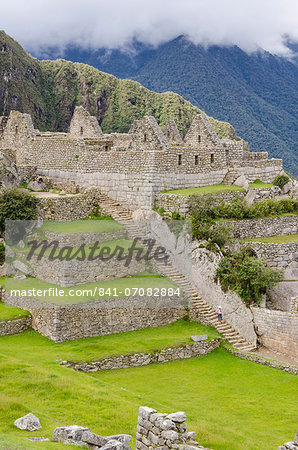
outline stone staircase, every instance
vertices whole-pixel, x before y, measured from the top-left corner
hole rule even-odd
[[[228,185],[232,185],[235,181],[241,174],[240,172],[239,174],[239,170],[231,168],[230,168],[226,174],[222,182],[222,184]]]
[[[219,321],[218,320],[215,310],[199,296],[198,292],[192,287],[191,283],[187,277],[181,273],[172,265],[170,261],[166,264],[160,261],[154,261],[155,267],[159,273],[167,277],[176,283],[181,289],[185,295],[191,299],[191,308],[198,311],[200,315],[204,317],[205,321],[216,328],[218,332],[222,334],[224,338],[238,350],[245,352],[251,352],[256,349],[253,345],[249,344],[241,335],[228,324],[225,320]],[[132,212],[124,207],[120,203],[104,194],[100,194],[100,206],[103,213],[109,215],[126,228],[130,237],[137,237],[146,239],[146,229],[139,223],[134,222]],[[157,241],[154,246],[160,245]]]

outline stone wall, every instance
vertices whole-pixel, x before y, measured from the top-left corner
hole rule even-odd
[[[50,197],[38,198],[38,217],[47,220],[54,220],[67,221],[72,220],[83,219],[88,217],[92,209],[92,200],[88,195],[84,194],[77,194],[79,195],[68,196],[54,197]]]
[[[216,204],[220,204],[222,201],[229,202],[234,198],[237,197],[241,199],[245,197],[249,192],[253,199],[254,202],[259,202],[264,200],[277,198],[280,193],[280,189],[277,186],[272,188],[268,188],[252,189],[240,191],[227,191],[219,192],[215,194],[209,194],[215,202]],[[155,206],[158,208],[163,208],[167,214],[175,211],[179,212],[181,216],[188,216],[190,209],[190,196],[184,196],[175,194],[165,193],[158,193],[155,198]],[[198,196],[201,194],[195,194]]]
[[[32,319],[31,316],[27,316],[19,319],[10,320],[4,321],[0,321],[0,336],[18,334],[24,331],[30,327],[32,323]]]
[[[196,433],[188,431],[186,423],[186,416],[184,412],[179,412],[171,414],[165,414],[159,413],[154,409],[146,407],[140,407],[139,410],[136,438],[136,448],[139,450],[144,450],[157,448],[165,450],[172,449],[190,450],[199,449],[204,449],[204,447],[200,446],[196,440]]]
[[[296,234],[298,231],[298,215],[290,215],[288,216],[283,216],[273,217],[261,219],[255,219],[241,220],[222,221],[221,223],[225,225],[229,226],[233,228],[235,237],[239,239],[255,238],[262,237],[267,237],[275,235]]]
[[[161,302],[150,297],[132,297],[120,298],[116,300],[105,300],[82,304],[57,306],[48,304],[32,299],[19,298],[6,296],[5,302],[14,306],[20,307],[29,311],[32,316],[32,328],[41,334],[56,342],[62,342],[86,337],[99,336],[136,330],[145,328],[162,326],[173,322],[187,315],[187,310],[182,306],[182,299],[163,297]]]
[[[269,266],[278,269],[284,269],[293,261],[298,261],[298,242],[284,243],[279,244],[271,243],[255,242],[251,242],[248,244],[252,247],[258,258],[267,262]]]
[[[78,371],[89,372],[93,372],[103,370],[121,369],[124,368],[145,366],[146,365],[156,363],[162,363],[182,359],[186,359],[206,355],[212,351],[220,345],[220,339],[214,339],[206,342],[196,342],[192,344],[187,344],[176,347],[167,348],[149,353],[136,353],[111,357],[96,361],[92,361],[84,363],[79,363],[68,361],[61,362],[62,365],[66,365]]]
[[[34,277],[47,282],[64,287],[78,285],[76,284],[90,283],[121,278],[134,275],[150,269],[149,261],[147,265],[145,260],[138,261],[133,257],[128,266],[125,265],[126,259],[119,260],[115,256],[108,261],[104,259],[84,260],[74,259],[69,261],[56,259],[52,260],[48,257],[44,257],[40,259],[34,255],[27,263],[32,269],[31,273]],[[73,249],[72,254],[75,253]]]
[[[235,293],[231,291],[226,293],[222,291],[220,284],[214,283],[214,275],[220,260],[220,255],[199,247],[199,241],[193,241],[192,264],[192,280],[196,290],[201,297],[213,308],[217,309],[219,305],[222,307],[223,314],[225,321],[250,343],[255,346],[257,343],[257,336],[255,331],[252,311],[246,307],[241,298]]]
[[[298,352],[298,313],[296,312],[276,311],[263,308],[251,307],[254,318],[254,322],[262,344],[267,347],[275,351],[287,354],[297,358]]]
[[[222,182],[227,173],[230,163],[236,164],[236,170],[246,175],[251,182],[258,177],[264,181],[271,181],[282,170],[281,160],[272,160],[256,158],[249,160],[244,158],[244,145],[242,141],[220,140],[214,131],[207,117],[203,114],[196,116],[183,142],[181,142],[172,124],[168,124],[165,130],[170,133],[169,139],[163,133],[153,117],[145,117],[141,120],[135,121],[126,137],[122,134],[103,135],[95,118],[90,116],[82,107],[76,109],[71,124],[69,133],[41,133],[34,128],[29,115],[12,112],[6,124],[0,143],[0,148],[16,150],[16,164],[36,166],[41,175],[56,179],[60,182],[73,183],[80,187],[95,185],[116,200],[128,204],[131,208],[140,207],[144,209],[152,209],[155,194],[166,189],[175,189],[209,185]],[[232,162],[239,159],[239,164]]]

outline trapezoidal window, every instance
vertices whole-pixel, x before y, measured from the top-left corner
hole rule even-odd
[[[105,151],[108,151],[109,149],[109,145],[105,145],[105,148],[104,146]]]
[[[20,127],[16,126],[15,127],[15,134],[18,134],[18,128]]]
[[[211,153],[210,158],[211,165],[213,162],[214,164],[214,153]]]
[[[195,155],[195,164],[196,166],[199,165],[199,156],[197,155]]]
[[[201,143],[201,135],[199,133],[198,138],[198,142]]]
[[[83,127],[80,127],[80,135],[83,135],[84,129],[83,131]]]
[[[182,156],[180,153],[178,156],[178,165],[181,165],[182,163]]]
[[[147,134],[144,134],[144,142],[147,142]]]
[[[225,150],[226,158],[230,157],[229,156],[229,150],[227,149]]]

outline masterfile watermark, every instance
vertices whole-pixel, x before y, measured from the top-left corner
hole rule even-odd
[[[156,245],[156,240],[151,238],[143,240],[140,238],[134,238],[130,246],[126,247],[117,244],[115,247],[97,241],[90,245],[83,244],[78,247],[66,246],[61,246],[58,240],[51,241],[45,240],[33,240],[28,242],[29,251],[26,258],[28,262],[35,256],[38,261],[45,257],[50,261],[58,260],[61,261],[71,261],[75,260],[82,261],[92,261],[99,260],[108,262],[114,258],[118,261],[125,261],[123,266],[128,267],[133,259],[138,262],[143,261],[161,261],[167,264],[169,256],[165,247]]]

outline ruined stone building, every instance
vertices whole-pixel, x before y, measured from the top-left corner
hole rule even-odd
[[[271,182],[282,169],[282,159],[268,159],[268,153],[249,152],[242,141],[219,139],[205,114],[198,114],[194,119],[184,139],[180,136],[175,121],[167,121],[162,132],[153,116],[146,116],[142,119],[134,121],[128,133],[103,134],[96,118],[91,116],[81,105],[75,109],[68,133],[56,132],[41,132],[35,129],[30,116],[16,111],[11,112],[9,117],[0,117],[0,151],[11,157],[22,170],[36,168],[36,172],[57,181],[69,181],[81,186],[96,186],[111,197],[133,208],[140,207],[146,209],[153,208],[155,194],[164,190],[187,188],[222,183],[231,184],[239,175],[244,174],[249,182],[258,178],[266,182]]]

